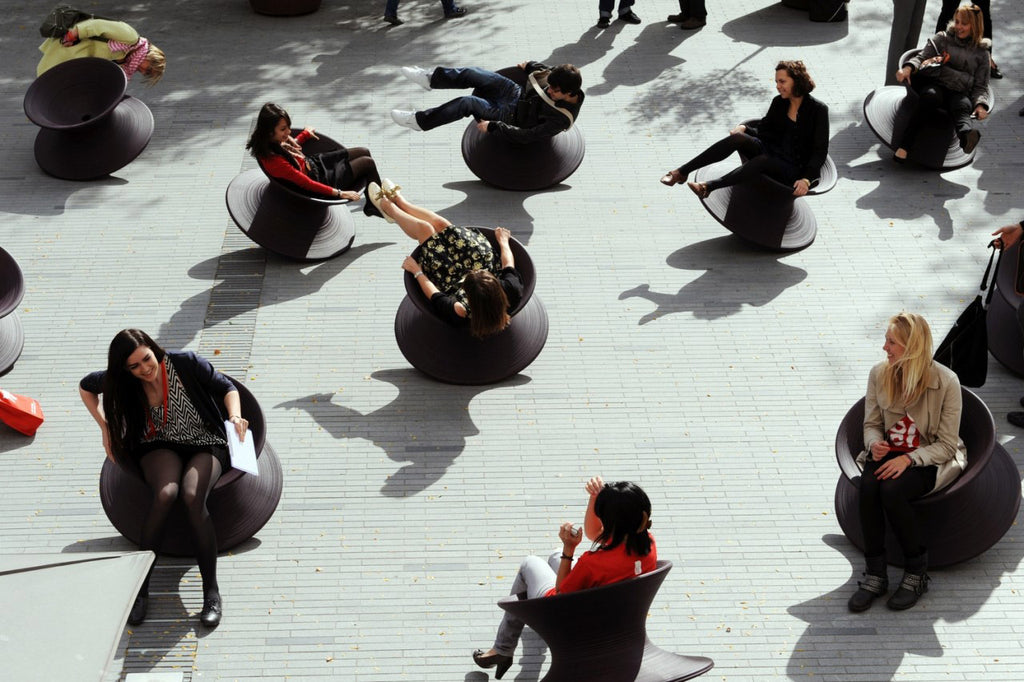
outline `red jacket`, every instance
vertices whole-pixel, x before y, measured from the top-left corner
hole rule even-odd
[[[335,188],[329,186],[311,179],[308,175],[305,168],[305,158],[296,159],[299,163],[300,169],[293,166],[286,157],[277,154],[273,154],[268,157],[259,159],[259,163],[268,174],[275,178],[289,182],[312,194],[325,195],[331,197],[335,195]],[[310,136],[304,129],[295,139],[301,146]]]

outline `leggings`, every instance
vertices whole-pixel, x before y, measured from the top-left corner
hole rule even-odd
[[[786,185],[790,185],[799,179],[799,170],[794,164],[768,153],[758,138],[745,133],[731,133],[730,135],[716,142],[696,157],[679,167],[680,174],[686,177],[695,170],[725,159],[735,151],[748,158],[747,162],[717,179],[706,182],[709,191],[750,181],[761,175],[766,175]]]
[[[859,513],[864,539],[864,553],[867,558],[885,556],[885,521],[887,517],[905,557],[917,557],[925,551],[922,536],[911,502],[930,492],[934,488],[937,472],[937,466],[912,467],[905,470],[899,477],[882,480],[876,479],[875,470],[887,459],[903,455],[892,453],[879,462],[874,461],[869,454],[861,479],[859,494]]]
[[[215,529],[206,504],[208,496],[222,472],[221,464],[210,452],[198,452],[185,457],[170,448],[160,448],[144,454],[139,461],[146,482],[153,492],[153,500],[143,524],[140,546],[144,550],[157,551],[161,544],[168,514],[179,495],[184,503],[197,550],[197,562],[202,578],[204,595],[219,591],[216,575],[217,541]],[[140,595],[148,595],[152,566],[140,591]]]
[[[914,76],[911,81],[911,88],[917,96],[908,93],[907,102],[913,109],[909,120],[901,136],[894,139],[894,147],[908,149],[912,146],[919,130],[925,123],[926,118],[934,115],[937,109],[944,107],[953,119],[957,135],[962,141],[966,134],[974,128],[970,116],[973,110],[969,97],[965,94],[950,90],[925,78]]]
[[[358,191],[369,185],[370,181],[381,185],[381,177],[369,150],[363,147],[356,147],[328,152],[310,157],[310,168],[314,170],[310,174],[313,179],[341,190]],[[365,201],[363,210],[366,215],[380,215],[377,210],[370,201]]]

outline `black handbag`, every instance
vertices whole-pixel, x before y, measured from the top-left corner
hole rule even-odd
[[[979,387],[984,384],[987,376],[988,358],[988,349],[986,319],[988,307],[991,301],[994,290],[1002,252],[996,257],[996,241],[988,244],[993,250],[985,270],[978,295],[961,314],[934,354],[934,360],[951,369],[957,376],[962,385],[970,387]]]

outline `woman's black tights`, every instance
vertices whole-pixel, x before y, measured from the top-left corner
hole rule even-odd
[[[859,496],[859,512],[864,540],[864,553],[867,558],[885,555],[885,521],[887,517],[905,557],[917,557],[924,551],[923,538],[911,502],[931,491],[935,484],[937,466],[909,467],[897,478],[878,480],[875,472],[884,460],[877,462],[871,459],[870,454],[861,477]]]
[[[159,449],[146,454],[141,459],[140,463],[145,480],[153,492],[153,501],[143,525],[140,544],[142,549],[156,551],[161,544],[168,514],[180,494],[185,507],[197,550],[197,562],[202,577],[204,594],[213,591],[219,591],[216,575],[217,543],[215,528],[206,505],[208,495],[221,474],[221,464],[209,453],[196,453],[184,465],[180,456],[170,449]],[[148,594],[149,583],[152,572],[152,566],[143,584],[140,594]]]
[[[710,180],[706,183],[709,191],[719,189],[755,179],[758,175],[766,175],[787,185],[795,181],[793,166],[782,160],[764,153],[761,144],[757,138],[745,133],[730,133],[730,135],[716,142],[703,152],[677,169],[685,177],[697,169],[723,160],[736,151],[749,160],[745,163],[717,179]]]
[[[917,134],[929,116],[934,116],[937,109],[944,107],[953,120],[958,137],[962,140],[974,128],[970,117],[973,111],[969,97],[965,94],[950,90],[941,85],[929,81],[922,77],[911,81],[911,88],[917,96],[908,93],[908,105],[913,107],[911,115],[905,129],[900,137],[894,140],[894,147],[908,149],[912,146]]]
[[[371,181],[381,185],[381,178],[375,162],[367,148],[356,147],[349,149],[349,164],[353,175],[352,186],[344,189],[352,189],[357,190],[368,186]],[[365,215],[373,215],[382,217],[370,200],[365,200],[363,211]]]

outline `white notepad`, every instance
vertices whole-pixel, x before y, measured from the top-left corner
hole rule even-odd
[[[232,467],[256,476],[259,476],[256,454],[254,444],[255,438],[252,430],[247,430],[245,440],[240,441],[234,424],[225,420],[225,427],[227,434],[227,440],[231,463]]]

